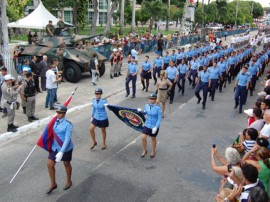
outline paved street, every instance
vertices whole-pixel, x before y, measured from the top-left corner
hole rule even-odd
[[[144,159],[140,159],[141,151],[141,143],[140,134],[125,125],[109,111],[109,118],[110,124],[107,137],[107,150],[101,151],[101,131],[96,129],[98,146],[93,151],[89,150],[91,143],[89,132],[89,125],[91,113],[90,107],[68,114],[67,118],[74,124],[73,140],[75,145],[72,164],[73,168],[73,187],[67,191],[62,190],[65,184],[65,173],[63,165],[58,163],[56,172],[58,187],[49,197],[45,192],[49,185],[49,179],[46,165],[47,151],[37,148],[13,183],[8,183],[24,159],[34,146],[44,127],[35,128],[30,130],[16,139],[0,142],[0,201],[78,201],[90,201],[97,202],[110,201],[114,202],[131,201],[147,201],[151,202],[168,201],[199,201],[206,202],[213,201],[213,198],[219,187],[219,177],[210,169],[210,148],[214,142],[221,153],[224,153],[224,149],[229,145],[246,124],[245,114],[239,114],[233,108],[234,104],[233,95],[233,83],[220,93],[218,91],[214,102],[208,99],[205,110],[201,110],[201,105],[197,105],[194,93],[187,81],[185,96],[176,93],[175,102],[171,105],[167,104],[165,117],[162,121],[158,138],[157,153],[154,159],[149,159],[150,145],[148,145],[148,154]],[[101,78],[99,84],[104,90],[109,104],[136,108],[144,106],[147,102],[148,93],[142,92],[139,80],[137,81],[138,91],[136,99],[124,99],[124,78],[108,79],[109,66],[108,64],[105,78]],[[62,103],[75,86],[79,87],[71,103],[70,107],[81,105],[91,101],[95,87],[91,86],[89,77],[85,76],[78,84],[62,83],[59,88],[59,96]],[[37,116],[44,118],[55,113],[45,109],[44,104],[45,93],[38,95],[38,105]],[[21,125],[26,123],[26,118],[20,113],[16,118],[17,122]],[[256,96],[248,98],[245,108],[249,108],[255,100]],[[1,132],[5,131],[6,123],[0,122]],[[155,90],[152,83],[150,91]],[[260,90],[258,84],[256,94]],[[150,57],[154,57],[151,52]]]

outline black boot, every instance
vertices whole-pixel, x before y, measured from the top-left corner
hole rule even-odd
[[[16,129],[20,127],[18,126],[17,126],[13,124],[12,123],[12,127]]]
[[[16,132],[17,130],[17,129],[13,127],[13,124],[8,124],[7,132]]]

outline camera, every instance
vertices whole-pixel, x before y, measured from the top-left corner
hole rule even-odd
[[[232,168],[232,164],[228,164],[227,167],[228,172],[231,172]]]
[[[216,148],[216,144],[213,144],[212,147],[215,148]]]
[[[16,85],[16,81],[12,81],[12,83],[11,83],[13,87]]]

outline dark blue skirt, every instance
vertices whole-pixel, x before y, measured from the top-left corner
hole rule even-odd
[[[141,74],[141,77],[144,79],[152,79],[151,72],[149,72],[145,70],[143,70]]]
[[[72,159],[72,155],[73,149],[71,149],[71,150],[64,153],[62,158],[61,161],[71,161]],[[57,149],[56,151],[51,151],[49,154],[48,159],[53,160],[51,161],[55,161],[56,155],[58,153]]]
[[[109,123],[108,119],[102,120],[96,120],[94,117],[91,123],[97,127],[102,128],[104,128],[109,127]]]
[[[153,133],[152,135],[152,129],[145,126],[144,126],[143,130],[143,134],[149,135],[151,137],[156,137],[158,135],[159,129],[159,127],[154,135]]]

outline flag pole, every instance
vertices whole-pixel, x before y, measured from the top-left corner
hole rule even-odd
[[[12,183],[15,178],[22,168],[28,159],[34,151],[37,146],[38,145],[35,145],[24,161],[20,167],[11,180],[10,183]]]
[[[12,183],[15,178],[18,174],[26,162],[34,151],[36,149],[37,145],[38,144],[36,144],[26,158],[22,164],[17,171],[13,177],[10,181],[9,183]],[[77,90],[78,87],[77,86],[73,92],[72,91],[68,99],[67,100],[74,95],[76,90]]]

